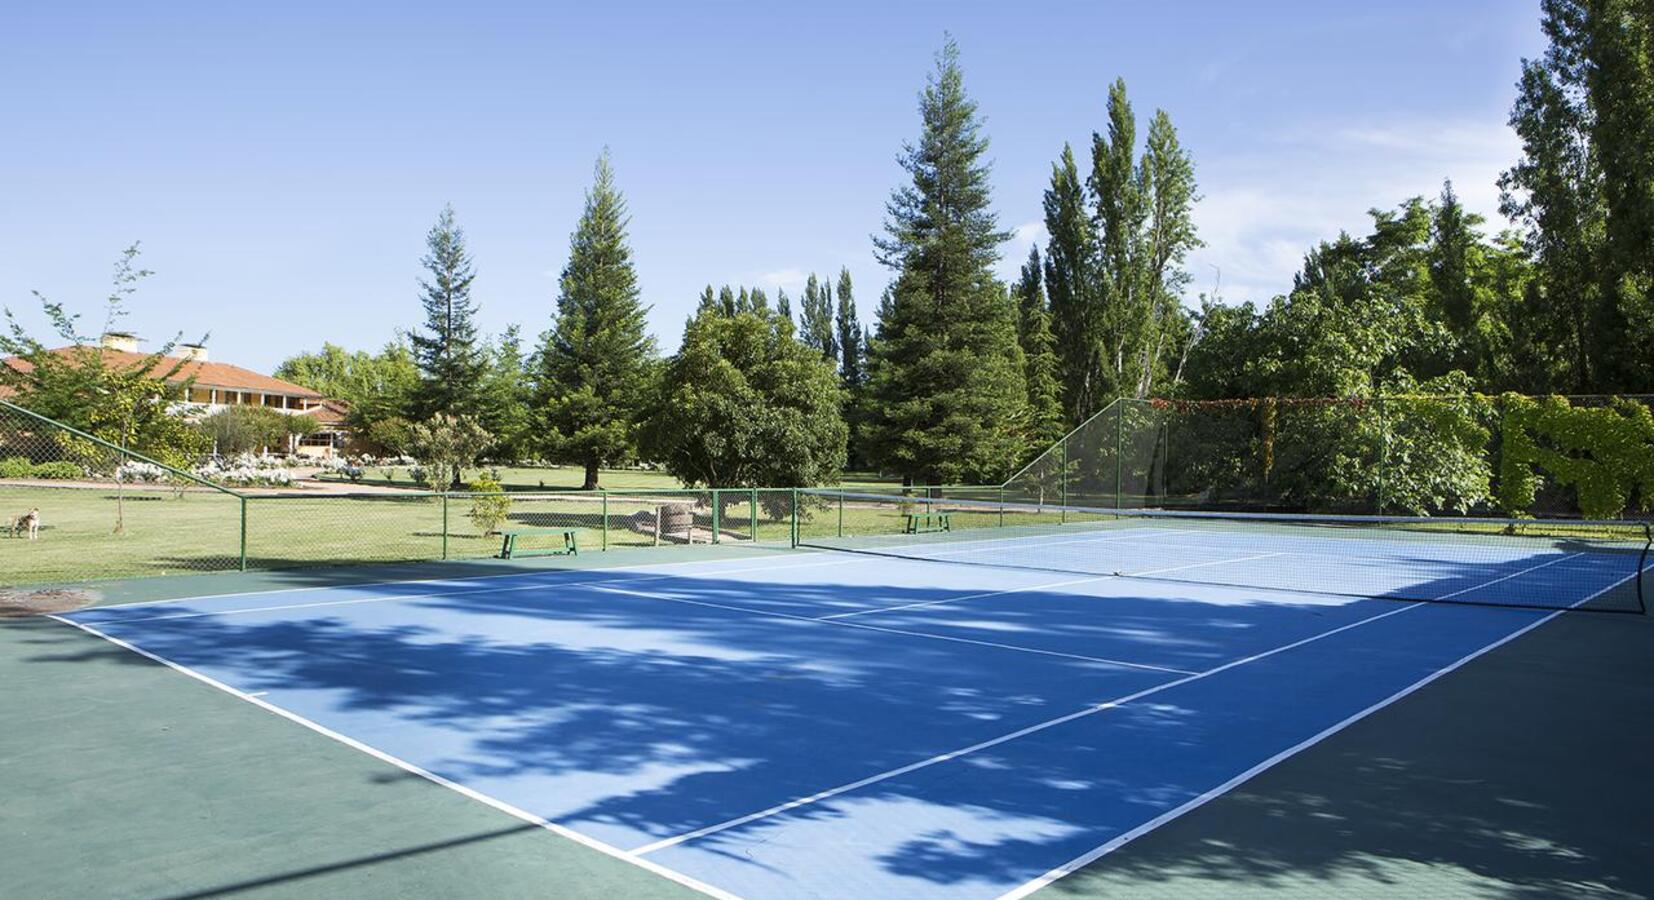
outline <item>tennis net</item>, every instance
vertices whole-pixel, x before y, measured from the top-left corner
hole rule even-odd
[[[935,496],[906,496],[814,488],[801,503],[812,511],[799,533],[799,546],[935,562],[1219,585],[1242,589],[1399,600],[1614,612],[1646,612],[1644,583],[1650,576],[1654,524],[1642,521],[1527,520],[1232,513],[1097,508]]]

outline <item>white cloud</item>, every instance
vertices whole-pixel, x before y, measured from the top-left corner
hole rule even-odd
[[[792,292],[801,291],[809,274],[801,269],[793,268],[787,268],[778,270],[761,273],[753,281],[767,291],[782,289]]]

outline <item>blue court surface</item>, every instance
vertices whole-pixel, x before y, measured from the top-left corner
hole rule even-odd
[[[748,557],[592,570],[548,570],[476,578],[300,589],[89,609],[64,618],[331,736],[502,809],[716,896],[954,898],[1020,897],[1140,836],[1553,616],[1555,611],[1374,599],[816,552],[779,552]],[[1581,599],[1623,585],[1625,573],[1583,555],[1551,554],[1504,564],[1484,582]]]

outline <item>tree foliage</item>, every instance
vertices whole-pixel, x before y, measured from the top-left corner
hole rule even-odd
[[[421,377],[409,410],[415,418],[426,418],[440,413],[452,416],[477,415],[482,401],[482,380],[488,361],[474,322],[477,308],[470,291],[476,277],[463,230],[457,225],[452,207],[445,207],[427,236],[427,254],[420,260],[427,273],[420,283],[425,320],[423,328],[410,334],[414,358]]]
[[[563,271],[553,324],[544,336],[538,358],[536,401],[545,429],[544,451],[552,458],[584,466],[586,489],[596,489],[600,467],[625,460],[636,452],[636,424],[646,399],[655,350],[654,340],[645,332],[647,308],[642,304],[626,230],[628,222],[625,201],[616,184],[607,151],[597,161],[593,186],[587,193],[584,209],[571,241],[569,260]],[[716,304],[709,288],[702,300],[703,309]]]
[[[702,309],[687,325],[679,351],[666,361],[642,433],[644,453],[686,484],[717,486],[804,486],[835,482],[846,458],[847,429],[840,414],[839,374],[818,350],[796,341],[790,321],[767,309],[744,309],[729,315],[717,308]]]

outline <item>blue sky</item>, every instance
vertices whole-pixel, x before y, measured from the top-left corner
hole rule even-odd
[[[532,337],[547,327],[560,271],[596,155],[608,145],[632,212],[632,240],[654,334],[671,350],[703,284],[737,282],[798,291],[805,273],[851,269],[866,320],[887,277],[870,254],[886,198],[902,177],[894,158],[917,130],[916,96],[946,30],[960,42],[968,87],[987,117],[1000,222],[1015,233],[1002,267],[1009,275],[1040,234],[1040,196],[1064,141],[1083,149],[1104,122],[1107,83],[1123,75],[1143,126],[1156,106],[1168,110],[1195,159],[1203,197],[1195,219],[1208,246],[1190,260],[1194,291],[1209,291],[1219,271],[1226,301],[1263,300],[1285,289],[1311,241],[1366,227],[1365,210],[1436,192],[1449,176],[1468,203],[1497,222],[1495,179],[1519,149],[1505,125],[1521,58],[1542,52],[1537,0],[1344,2],[831,3],[794,6],[771,3],[84,3],[10,0],[0,45],[0,301],[40,326],[31,288],[95,315],[120,249],[139,239],[153,276],[133,302],[128,324],[148,340],[210,332],[214,358],[263,369],[326,340],[371,349],[419,320],[416,280],[424,235],[443,203],[453,203],[476,256],[483,327],[491,333],[516,322]]]

